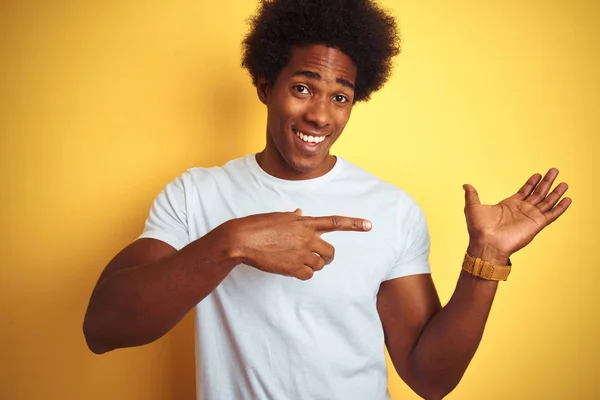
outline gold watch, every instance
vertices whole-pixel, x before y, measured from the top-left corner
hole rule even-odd
[[[507,264],[508,265],[494,265],[491,263],[480,258],[476,258],[466,253],[463,263],[463,269],[470,274],[475,277],[487,280],[499,281],[500,280],[506,281],[510,273],[512,264],[509,258]]]

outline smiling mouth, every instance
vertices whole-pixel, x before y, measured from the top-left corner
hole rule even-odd
[[[321,143],[325,140],[328,135],[320,136],[313,136],[305,134],[303,132],[293,129],[292,129],[296,136],[301,140],[306,143],[310,145],[317,145]]]

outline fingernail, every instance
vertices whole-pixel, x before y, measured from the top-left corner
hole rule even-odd
[[[364,222],[363,220],[363,228],[366,229],[371,229],[372,227],[372,223],[369,221],[365,220]]]

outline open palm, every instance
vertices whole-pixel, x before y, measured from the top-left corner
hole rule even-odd
[[[533,174],[517,193],[495,205],[484,205],[480,203],[478,193],[472,185],[464,185],[465,195],[465,212],[470,241],[490,246],[507,257],[524,247],[543,229],[563,214],[571,203],[571,198],[560,199],[568,189],[567,183],[561,183],[548,195],[550,189],[558,174],[558,170],[552,167],[542,179],[540,174]]]

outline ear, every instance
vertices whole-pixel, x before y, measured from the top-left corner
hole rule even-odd
[[[267,79],[263,77],[259,78],[256,84],[257,94],[260,100],[263,104],[267,105],[268,102],[271,94],[271,87]]]

